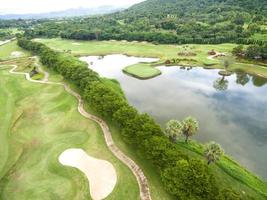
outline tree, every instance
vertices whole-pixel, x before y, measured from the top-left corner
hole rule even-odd
[[[174,142],[174,144],[177,140],[177,138],[180,134],[181,136],[181,128],[182,124],[179,121],[175,120],[170,120],[166,125],[165,134],[169,137],[170,141]]]
[[[205,156],[208,161],[208,165],[212,163],[212,162],[216,162],[219,161],[219,160],[224,153],[224,152],[221,146],[218,144],[214,142],[211,142],[207,144],[205,148],[204,153]]]
[[[233,47],[232,53],[233,55],[238,56],[242,56],[244,52],[244,46],[243,45],[240,45],[236,46],[234,49]]]
[[[260,46],[256,45],[252,45],[248,47],[245,52],[246,57],[252,59],[261,58],[261,54],[262,50],[261,50]]]
[[[245,21],[244,17],[241,15],[240,14],[236,15],[236,18],[234,19],[234,23],[238,25],[244,25]]]
[[[203,161],[196,159],[192,159],[186,160],[182,159],[177,161],[174,166],[170,166],[165,169],[161,174],[162,181],[168,192],[169,192],[177,197],[177,199],[184,200],[213,200],[217,198],[219,194],[219,190],[215,183],[215,179],[213,175],[209,171],[209,170],[203,162]]]
[[[251,33],[252,34],[256,33],[261,31],[261,27],[255,23],[253,23],[249,25],[248,28],[248,29]]]
[[[240,200],[244,199],[242,197],[242,195],[230,188],[226,188],[220,191],[220,200]]]
[[[248,83],[250,79],[249,78],[248,74],[244,73],[240,72],[242,73],[237,73],[236,76],[237,76],[236,83],[241,85],[244,86]]]
[[[231,62],[228,58],[225,58],[223,61],[224,68],[226,72],[227,72],[230,66]]]
[[[189,116],[190,117],[188,117],[182,121],[181,126],[181,132],[185,137],[185,141],[187,144],[189,137],[190,137],[196,134],[199,129],[199,125],[197,120]]]

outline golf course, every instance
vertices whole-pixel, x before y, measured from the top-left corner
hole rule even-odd
[[[267,200],[267,0],[117,0],[113,1],[33,0],[11,0],[1,2],[0,15],[0,200]]]
[[[133,159],[137,166],[141,168],[147,180],[152,199],[175,199],[164,190],[156,171],[149,162],[144,162],[144,157],[132,147],[124,143],[121,139],[119,130],[111,120],[104,117],[105,122],[96,116],[100,116],[86,103],[82,104],[79,94],[73,91],[80,91],[76,87],[67,81],[59,74],[46,67],[41,65],[37,57],[30,57],[31,53],[22,49],[13,41],[0,47],[6,53],[1,57],[0,80],[0,94],[2,119],[1,132],[6,133],[1,135],[1,163],[0,174],[1,198],[18,199],[56,199],[60,198],[69,199],[87,199],[93,196],[98,197],[89,188],[96,187],[89,185],[90,181],[88,177],[92,177],[78,165],[70,161],[59,161],[60,154],[71,148],[82,149],[93,163],[97,160],[101,160],[113,168],[116,175],[114,187],[105,199],[139,199],[140,192],[137,175],[132,171],[131,166],[127,166],[122,159],[117,157],[116,152],[119,148],[126,155]],[[233,188],[243,192],[244,198],[248,195],[263,199],[266,194],[266,183],[242,167],[226,155],[218,164],[214,165],[211,169],[223,186],[229,185]],[[75,55],[103,55],[113,53],[121,53],[120,51],[98,52],[89,52],[91,43],[85,42],[87,46],[79,50],[72,46],[73,41],[63,41],[56,39],[54,41],[64,45],[56,45],[58,50],[63,51],[72,47],[71,52]],[[178,144],[178,149],[188,155],[201,159],[203,147],[192,141],[189,146],[183,143]],[[118,148],[114,153],[103,131],[108,126],[115,144]],[[40,73],[30,78],[32,81],[25,79],[25,75],[29,73],[34,66],[38,67]],[[13,58],[11,53],[15,51],[21,52],[20,57]],[[98,42],[97,46],[106,45],[113,42]],[[139,50],[127,52],[131,55],[141,56],[141,54],[135,55]],[[112,87],[116,89],[121,87],[113,81]],[[118,48],[117,41],[114,46],[109,44],[109,48]],[[50,40],[41,40],[51,46]],[[79,105],[84,106],[85,110],[78,110]],[[152,54],[144,54],[145,58]],[[139,44],[148,46],[153,44]],[[149,63],[140,63],[145,66]],[[110,84],[109,78],[105,80]],[[158,58],[163,59],[158,54]],[[149,199],[149,197],[141,199]]]
[[[200,66],[210,68],[218,69],[223,69],[223,58],[213,59],[209,59],[208,52],[213,50],[224,54],[233,61],[228,70],[232,71],[241,70],[251,74],[256,74],[267,78],[266,64],[243,60],[237,60],[231,53],[236,44],[203,45],[194,44],[184,45],[156,45],[151,43],[145,42],[110,41],[85,41],[67,40],[56,38],[52,39],[35,39],[35,41],[41,42],[58,51],[70,53],[76,56],[100,56],[114,54],[123,54],[131,56],[154,58],[158,59],[158,61],[151,63],[140,63],[130,66],[125,67],[124,72],[140,79],[148,79],[160,75],[161,73],[156,67],[160,65],[163,65],[168,61],[176,60],[174,64],[170,65],[187,66]]]
[[[30,59],[21,58],[20,61],[16,60],[8,61],[1,65],[0,71],[1,81],[0,79],[1,122],[1,136],[1,160],[0,171],[1,199],[41,199],[67,199],[89,199],[90,195],[89,184],[86,176],[77,169],[61,165],[58,160],[59,155],[68,148],[81,148],[90,156],[107,161],[113,165],[117,175],[117,182],[114,189],[107,199],[138,199],[139,195],[138,185],[136,179],[128,167],[120,161],[109,151],[103,136],[102,130],[98,124],[81,116],[77,109],[78,104],[77,99],[65,91],[63,85],[51,84],[43,84],[39,82],[31,82],[25,79],[24,74],[11,74],[10,71],[16,64],[22,66],[17,68],[18,71],[23,70],[23,63]],[[61,81],[60,76],[51,74],[50,80],[54,80]],[[13,42],[11,50],[18,48]],[[7,45],[7,50],[11,48]]]

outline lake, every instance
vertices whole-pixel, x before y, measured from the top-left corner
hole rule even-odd
[[[204,143],[210,141],[214,141],[221,144],[225,151],[235,159],[250,170],[267,179],[267,161],[266,157],[267,149],[267,79],[242,73],[237,73],[227,77],[223,77],[218,74],[219,70],[212,69],[195,68],[167,67],[163,66],[157,68],[162,71],[162,75],[148,80],[140,80],[127,75],[121,71],[125,67],[140,62],[152,62],[156,60],[152,58],[144,58],[130,57],[122,55],[109,55],[104,57],[92,56],[80,58],[90,64],[90,68],[97,72],[104,77],[113,78],[117,79],[120,83],[130,104],[137,108],[139,111],[148,113],[164,128],[165,123],[172,119],[176,119],[181,120],[190,115],[198,119],[200,124],[200,130],[195,139]]]

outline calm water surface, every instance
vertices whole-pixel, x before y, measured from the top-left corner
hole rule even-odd
[[[190,115],[198,119],[200,123],[200,133],[193,138],[202,142],[215,141],[221,144],[227,153],[229,154],[250,170],[267,179],[267,80],[263,78],[240,73],[231,75],[230,77],[223,77],[218,74],[219,70],[209,70],[201,68],[185,69],[177,67],[158,67],[162,71],[162,75],[152,79],[146,80],[141,80],[125,75],[121,70],[126,66],[141,62],[152,62],[156,59],[129,57],[122,55],[110,55],[102,58],[95,56],[83,57],[80,59],[89,63],[91,68],[97,72],[102,76],[117,79],[121,85],[129,102],[142,112],[146,112],[153,116],[155,120],[163,126],[168,120],[173,119],[181,120]]]

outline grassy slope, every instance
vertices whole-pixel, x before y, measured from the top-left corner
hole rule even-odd
[[[246,194],[250,194],[252,196],[257,199],[267,199],[267,182],[263,181],[252,173],[247,170],[232,159],[228,155],[224,155],[218,163],[210,165],[210,167],[214,173],[221,184],[225,186],[233,187],[242,194],[243,194],[245,199]],[[178,142],[178,146],[180,150],[187,154],[191,155],[192,157],[196,157],[200,159],[204,159],[203,156],[204,149],[203,145],[199,144],[194,141],[190,141],[189,145],[183,142]]]
[[[97,158],[108,160],[115,166],[118,177],[118,182],[115,189],[108,199],[138,199],[139,195],[138,186],[135,178],[127,167],[117,160],[108,150],[105,144],[101,129],[93,122],[89,121],[81,116],[77,111],[77,102],[75,98],[65,92],[61,86],[51,86],[31,83],[25,80],[23,76],[13,75],[8,74],[8,69],[0,69],[0,101],[1,105],[0,110],[1,116],[0,133],[0,199],[88,199],[89,197],[87,180],[81,172],[73,168],[62,166],[58,163],[57,159],[60,153],[69,148],[77,147],[86,150],[88,154]],[[51,80],[60,80],[60,77],[52,75]]]
[[[78,55],[92,55],[123,54],[142,57],[153,57],[160,58],[159,64],[169,59],[175,58],[186,59],[188,60],[180,61],[179,65],[208,66],[214,68],[223,68],[222,63],[219,59],[213,60],[208,59],[208,52],[213,49],[219,52],[223,52],[228,54],[226,55],[231,55],[231,51],[237,45],[232,44],[208,45],[156,45],[149,43],[134,43],[118,41],[82,41],[66,40],[55,38],[57,39],[38,39],[38,41],[42,42],[55,49],[60,51],[67,50],[71,50],[73,54]],[[267,77],[267,68],[255,63],[235,63],[229,67],[233,70],[237,69],[241,69],[249,73],[254,74],[260,74],[263,76]],[[177,54],[184,51],[184,46],[187,46],[187,51],[193,52],[197,54],[196,56],[178,56]],[[190,59],[196,60],[194,61],[196,62],[188,61]],[[79,43],[80,45],[74,44],[72,43]]]

